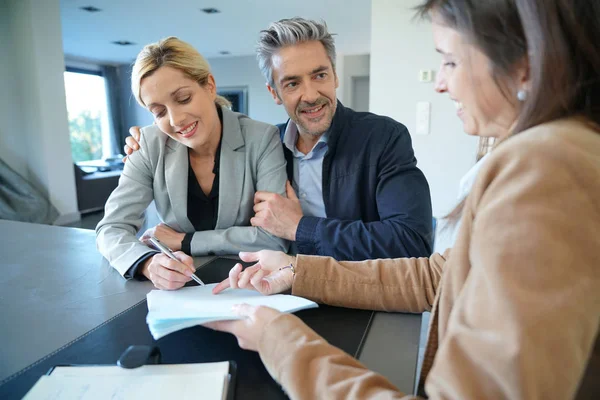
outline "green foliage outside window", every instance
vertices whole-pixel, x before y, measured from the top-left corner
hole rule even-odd
[[[101,120],[100,115],[93,115],[89,110],[85,110],[76,115],[69,114],[69,124],[72,155],[74,162],[102,159],[102,141]]]

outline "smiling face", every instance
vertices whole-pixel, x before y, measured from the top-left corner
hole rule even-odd
[[[175,140],[193,149],[199,149],[219,140],[221,126],[215,104],[216,90],[214,79],[210,74],[205,85],[201,86],[178,69],[165,66],[161,67],[141,81],[140,96],[147,109],[153,114],[156,123],[160,130]]]
[[[298,127],[301,134],[309,134],[315,136],[319,136],[329,129],[337,106],[336,91],[338,84],[338,79],[324,47],[320,41],[310,41],[283,48],[272,57],[274,89],[268,84],[268,88],[277,104],[283,104],[290,118]]]
[[[488,137],[503,137],[508,135],[518,116],[518,102],[515,96],[504,96],[492,73],[490,60],[481,51],[471,44],[457,31],[433,20],[433,35],[436,49],[442,56],[442,62],[436,78],[435,90],[440,93],[447,93],[457,106],[457,114],[462,121],[464,130],[467,134]],[[516,69],[515,78],[525,76],[523,69]]]

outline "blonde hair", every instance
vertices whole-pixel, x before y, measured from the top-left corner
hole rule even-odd
[[[132,69],[131,80],[131,86],[132,92],[139,104],[145,107],[140,95],[141,81],[152,74],[161,67],[166,66],[180,70],[191,79],[197,82],[201,86],[205,85],[211,72],[209,64],[203,56],[191,45],[175,37],[168,37],[157,42],[146,45],[138,55]],[[231,103],[224,97],[217,95],[214,103],[226,107],[231,108]]]

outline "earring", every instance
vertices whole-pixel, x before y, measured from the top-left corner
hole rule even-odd
[[[527,92],[523,89],[522,89],[517,92],[517,99],[522,102],[526,100],[527,96]]]

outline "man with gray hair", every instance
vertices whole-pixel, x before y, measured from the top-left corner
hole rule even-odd
[[[298,18],[279,20],[261,32],[257,48],[258,63],[274,101],[285,108],[291,120],[279,126],[287,162],[288,176],[294,188],[288,185],[287,198],[274,193],[257,192],[255,196],[255,216],[250,223],[273,234],[293,241],[298,253],[328,256],[341,260],[429,256],[431,252],[432,230],[432,212],[429,188],[425,177],[417,167],[409,133],[405,126],[389,118],[369,113],[356,112],[342,105],[336,98],[336,89],[339,85],[335,67],[336,55],[334,40],[325,23]]]
[[[288,179],[287,198],[276,193],[260,192],[255,193],[255,214],[250,223],[276,236],[293,241],[293,250],[301,254],[330,256],[340,260],[363,260],[368,259],[430,256],[432,249],[432,211],[429,187],[424,175],[417,167],[410,136],[406,127],[390,118],[364,112],[356,112],[337,101],[336,92],[339,83],[335,68],[336,54],[334,41],[325,23],[299,18],[279,20],[261,32],[257,47],[257,59],[268,89],[276,103],[284,106],[290,119],[279,127],[287,164]],[[140,147],[135,138],[140,135],[134,126],[130,131],[134,137],[127,138],[126,155]]]

